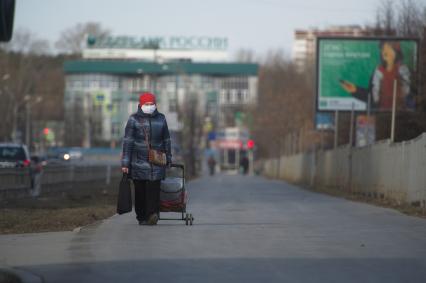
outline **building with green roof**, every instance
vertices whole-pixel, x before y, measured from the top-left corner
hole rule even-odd
[[[183,118],[188,111],[192,111],[189,106],[196,112],[198,118],[210,121],[212,129],[217,129],[235,125],[234,114],[257,102],[258,65],[249,63],[193,62],[187,59],[182,60],[169,60],[164,62],[135,59],[100,59],[86,58],[80,60],[66,61],[63,68],[66,82],[64,98],[66,131],[71,139],[67,143],[71,145],[81,145],[87,147],[97,145],[119,145],[123,136],[124,127],[129,115],[137,110],[138,100],[140,93],[148,91],[156,94],[158,110],[166,115],[170,130],[178,132],[182,129]]]

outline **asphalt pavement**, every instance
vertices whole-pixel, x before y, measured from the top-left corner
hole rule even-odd
[[[116,215],[102,222],[70,232],[6,235],[0,236],[0,264],[25,270],[43,278],[47,282],[242,282],[426,282],[426,220],[405,215],[393,210],[314,193],[280,181],[270,180],[261,177],[219,174],[213,177],[207,176],[188,183],[187,187],[190,194],[188,209],[195,217],[194,226],[188,226],[182,221],[160,221],[157,226],[138,226],[133,213],[120,216]]]

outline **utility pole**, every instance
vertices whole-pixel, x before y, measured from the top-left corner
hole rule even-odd
[[[395,78],[393,86],[393,95],[392,108],[392,112],[391,129],[391,134],[390,139],[392,143],[394,142],[395,138],[395,129],[396,103],[397,82],[397,81]]]
[[[355,103],[352,103],[351,116],[350,121],[350,125],[349,142],[351,148],[353,145],[353,138],[354,124],[354,120],[355,116],[354,111],[355,113],[354,104]]]
[[[33,102],[26,100],[25,109],[26,107],[26,117],[25,130],[26,128],[25,135],[25,143],[30,149],[31,147],[32,140],[31,135],[31,130],[32,126],[31,119],[31,109],[32,107],[31,102],[34,105],[41,102],[43,97],[37,96],[35,101]],[[30,97],[29,94],[28,97]]]
[[[334,140],[334,148],[337,148],[338,144],[338,140],[339,124],[339,112],[337,109],[335,112],[335,123]]]
[[[92,147],[91,146],[91,114],[92,116],[91,109],[91,102],[90,104],[91,97],[90,93],[86,93],[85,97],[84,110],[85,113],[84,118],[85,118],[84,123],[84,130],[85,128],[83,143],[83,147],[88,148]]]
[[[25,106],[26,108],[26,124],[25,139],[25,143],[29,149],[30,147],[31,149],[30,141],[31,143],[30,134],[30,120],[31,112],[30,114],[31,109],[30,104],[28,101]]]

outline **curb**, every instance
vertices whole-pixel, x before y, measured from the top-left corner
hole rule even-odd
[[[20,269],[1,266],[0,267],[0,283],[6,282],[17,283],[43,283],[44,281],[41,277],[34,274],[30,272]],[[2,281],[4,279],[7,281]],[[11,280],[13,281],[8,281]]]
[[[103,219],[96,220],[95,222],[82,226],[77,227],[72,230],[70,230],[74,233],[79,233],[83,230],[88,229],[86,228],[91,228],[93,226],[97,226],[105,222],[105,221],[114,217],[119,214],[115,214],[107,218]],[[0,283],[2,283],[1,281]]]

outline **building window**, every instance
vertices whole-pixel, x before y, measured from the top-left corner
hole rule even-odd
[[[230,103],[231,101],[231,93],[229,92],[227,92],[226,95],[225,103]]]
[[[137,91],[137,79],[132,79],[131,82],[131,90],[132,92]]]
[[[225,103],[226,101],[225,102],[226,96],[226,90],[222,89],[220,93],[220,103]]]
[[[243,93],[240,89],[237,93],[237,101],[238,103],[242,103],[244,102],[244,98]]]
[[[248,102],[249,98],[248,95],[248,91],[249,90],[246,89],[242,90],[243,102]]]
[[[175,82],[173,81],[174,82],[169,82],[168,81],[166,90],[170,92],[173,92],[175,90],[176,86]]]
[[[177,100],[174,98],[170,98],[168,102],[169,102],[169,112],[177,112]]]
[[[111,135],[116,138],[119,137],[120,137],[120,133],[121,123],[117,122],[115,122],[112,124],[111,131]]]
[[[97,89],[99,88],[99,81],[93,81],[89,82],[90,84],[90,88]]]
[[[238,102],[237,97],[237,91],[236,89],[232,89],[231,92],[231,103],[235,104],[236,103]]]

